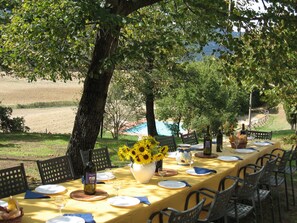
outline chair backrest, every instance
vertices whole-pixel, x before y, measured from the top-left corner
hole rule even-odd
[[[42,183],[43,184],[52,184],[65,182],[69,180],[73,180],[74,178],[74,173],[73,168],[70,157],[66,155],[62,156],[45,160],[38,160],[37,163]]]
[[[173,152],[176,151],[177,148],[174,136],[157,136],[155,137],[156,139],[160,144],[158,145],[163,146],[167,145],[169,149],[169,152]]]
[[[163,223],[163,218],[165,215],[168,220],[165,221],[168,223],[196,223],[198,219],[200,213],[203,207],[205,200],[206,199],[203,199],[199,202],[193,207],[184,211],[179,211],[175,209],[168,207],[170,208],[166,208],[160,211],[155,212],[152,214],[150,216],[147,222],[148,223],[152,223],[155,217],[158,216],[159,221],[157,222],[162,223]]]
[[[295,162],[295,166],[297,167],[297,146],[296,144],[294,149],[294,146],[292,146],[291,155],[291,160],[290,158],[291,163]]]
[[[172,211],[169,217],[168,222],[169,223],[193,223],[197,222],[198,219],[201,211],[202,210],[205,199],[203,199],[197,204],[193,207],[187,210],[179,212],[180,211]]]
[[[264,165],[264,169],[262,175],[259,180],[259,183],[263,185],[270,186],[271,180],[269,179],[274,176],[274,172],[273,171],[275,170],[277,161],[278,160],[278,156],[276,157],[268,159]],[[261,157],[259,158],[263,160],[263,159],[268,158],[268,156],[270,155],[268,154],[265,155]],[[263,164],[263,162],[260,163]]]
[[[256,191],[258,187],[259,181],[263,173],[264,167],[263,165],[262,167],[254,172],[250,172],[250,173],[245,172],[244,178],[242,184],[238,189],[237,187],[237,197],[241,199],[248,199],[253,198]]]
[[[221,218],[226,214],[227,206],[228,208],[228,203],[231,198],[231,197],[235,190],[237,185],[237,181],[238,180],[234,179],[232,185],[228,188],[217,192],[210,206],[207,218],[209,223],[210,222],[211,222]],[[222,182],[224,180],[223,178]]]
[[[192,144],[190,145],[197,144],[198,144],[198,138],[196,134],[196,131],[193,131],[193,132],[185,134],[181,134],[181,138],[183,143],[188,144]]]
[[[272,131],[268,132],[261,131],[247,130],[247,136],[252,136],[256,139],[271,140],[272,138]]]
[[[107,168],[112,168],[112,166],[109,154],[108,149],[107,147],[101,147],[103,148],[94,149],[93,152],[92,156],[92,160],[96,166],[97,170],[103,170]],[[80,150],[80,152],[84,166],[85,166],[89,159],[89,153],[88,149],[87,151]]]
[[[292,150],[286,150],[277,148],[272,150],[272,154],[274,154],[278,153],[277,155],[279,156],[278,160],[276,166],[277,164],[277,171],[281,173],[285,173],[287,163],[290,161],[291,157]]]
[[[4,169],[0,170],[0,198],[8,197],[11,196],[22,193],[28,190],[28,185],[27,181],[24,166],[22,162],[19,166]]]

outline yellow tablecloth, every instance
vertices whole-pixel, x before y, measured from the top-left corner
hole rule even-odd
[[[273,145],[265,147],[257,147],[258,151],[248,154],[236,154],[245,160],[234,162],[227,162],[221,161],[215,158],[210,159],[206,158],[195,158],[193,166],[206,167],[206,168],[215,169],[218,173],[202,176],[194,176],[190,175],[185,172],[190,167],[177,165],[175,159],[165,158],[163,167],[178,170],[178,175],[170,177],[166,177],[166,180],[185,180],[193,186],[180,189],[167,189],[159,187],[157,183],[162,179],[155,175],[148,184],[140,184],[135,181],[128,167],[115,169],[114,174],[119,179],[123,179],[125,183],[120,191],[120,195],[131,196],[147,196],[152,205],[149,206],[145,204],[140,204],[136,206],[127,208],[122,208],[111,206],[106,199],[100,201],[88,202],[74,200],[69,198],[67,205],[63,210],[63,213],[92,213],[97,223],[145,223],[151,213],[166,207],[172,207],[182,211],[184,207],[185,198],[190,191],[205,187],[217,189],[219,181],[226,175],[236,175],[239,168],[249,163],[254,163],[257,158],[266,153],[270,153],[273,148],[277,148],[281,145],[278,142]],[[24,199],[24,194],[20,194],[14,197],[19,201],[20,206],[24,208],[24,212],[23,223],[40,223],[45,221],[58,215],[58,211],[52,199]],[[80,180],[70,181],[62,184],[68,189],[67,194],[70,194],[72,191],[84,188]],[[98,184],[97,187],[109,193],[110,197],[114,196],[115,194],[112,184],[107,182],[106,184]],[[232,148],[228,148],[218,155],[234,155]]]

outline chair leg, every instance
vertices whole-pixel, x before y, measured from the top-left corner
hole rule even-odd
[[[288,201],[289,197],[288,199],[288,193],[287,182],[285,174],[284,173],[284,178],[285,188],[286,202],[286,207],[288,211],[289,209],[289,199]]]
[[[253,211],[254,218],[254,222],[257,223],[258,222],[257,218],[258,218],[257,214],[257,210],[256,206],[255,201],[256,200],[252,199]]]
[[[276,188],[277,197],[278,209],[280,223],[282,223],[281,206],[280,208],[280,196],[278,190],[278,188]]]
[[[294,186],[293,173],[290,174],[291,180],[291,186],[293,201],[293,206],[297,205],[295,203],[295,199]]]
[[[272,223],[276,223],[275,222],[274,207],[272,194],[270,190],[270,197],[271,207],[270,205],[271,209],[272,219]],[[262,219],[263,221],[263,216]]]

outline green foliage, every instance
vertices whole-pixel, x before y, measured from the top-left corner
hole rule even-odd
[[[211,125],[212,130],[215,131],[227,121],[235,125],[237,115],[248,111],[248,94],[239,88],[236,83],[225,79],[218,70],[220,65],[218,61],[211,58],[202,62],[191,63],[180,67],[178,79],[176,75],[172,83],[171,87],[167,89],[166,94],[157,104],[157,110],[158,118],[162,120],[172,119],[176,122],[177,121],[182,120],[184,128],[197,130],[197,132],[201,132],[205,129],[207,125]],[[227,86],[225,81],[229,81]]]
[[[23,118],[24,117],[17,117],[11,118],[12,112],[12,108],[8,107],[4,107],[0,106],[0,131],[5,132],[3,133],[20,132],[25,132],[29,131],[29,127],[25,126],[25,122]]]

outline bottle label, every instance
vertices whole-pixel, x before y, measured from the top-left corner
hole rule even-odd
[[[209,141],[205,141],[205,148],[211,148],[211,142]]]
[[[96,184],[96,173],[86,173],[85,185],[86,184]]]

